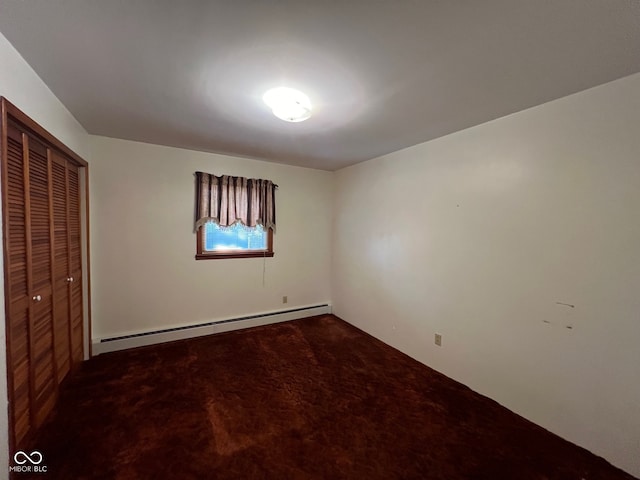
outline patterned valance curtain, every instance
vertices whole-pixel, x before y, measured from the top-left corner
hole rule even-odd
[[[248,227],[254,227],[260,224],[265,230],[272,229],[275,233],[276,225],[275,191],[278,187],[272,181],[259,179],[249,179],[242,177],[224,176],[217,176],[201,172],[196,172],[197,192],[196,217],[195,230],[208,222],[214,222],[220,226],[225,227],[240,223]]]

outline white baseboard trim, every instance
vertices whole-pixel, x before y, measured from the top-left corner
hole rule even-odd
[[[320,305],[302,306],[289,309],[256,314],[232,318],[222,319],[204,323],[157,330],[139,332],[120,336],[92,339],[92,352],[93,356],[105,353],[178,340],[208,335],[241,329],[304,318],[317,315],[331,314],[331,304],[322,304]]]

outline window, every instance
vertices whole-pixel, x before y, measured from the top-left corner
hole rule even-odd
[[[265,231],[261,225],[251,228],[238,223],[230,227],[221,227],[213,222],[207,222],[200,230],[198,234],[198,259],[209,258],[235,258],[258,257],[273,257],[273,243],[272,230]]]
[[[197,241],[196,259],[263,257],[273,257],[273,233],[276,227],[275,200],[275,191],[277,187],[271,180],[249,179],[243,177],[219,176],[196,171],[196,214],[195,229]]]

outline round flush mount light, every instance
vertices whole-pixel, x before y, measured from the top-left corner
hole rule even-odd
[[[262,100],[271,108],[274,115],[282,120],[290,122],[300,122],[308,119],[311,115],[311,104],[308,97],[303,93],[294,89],[286,87],[279,87],[268,90],[264,95]]]

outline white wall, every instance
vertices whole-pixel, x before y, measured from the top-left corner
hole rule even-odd
[[[634,474],[640,474],[640,266],[640,78],[639,74],[339,171],[336,175],[333,246],[332,297],[335,314],[430,366],[484,394],[563,437],[589,449]],[[443,334],[443,347],[434,346],[434,333]],[[573,309],[555,302],[576,305]]]
[[[88,134],[36,74],[0,32],[0,64],[2,68],[0,72],[0,95],[5,97],[78,154],[87,160],[88,146]],[[1,475],[8,471],[8,428],[6,375],[0,374],[0,469]],[[4,287],[4,282],[0,282],[0,372],[6,372]],[[3,259],[0,254],[0,268],[3,268]]]
[[[93,339],[195,323],[330,301],[330,279],[331,173],[322,171],[101,137],[92,137],[90,178],[91,210]],[[274,237],[275,257],[195,261],[196,237],[193,232],[195,197],[194,172],[198,170],[212,173],[271,179],[280,186],[277,192],[277,231]],[[283,295],[288,295],[288,305],[281,304]]]

